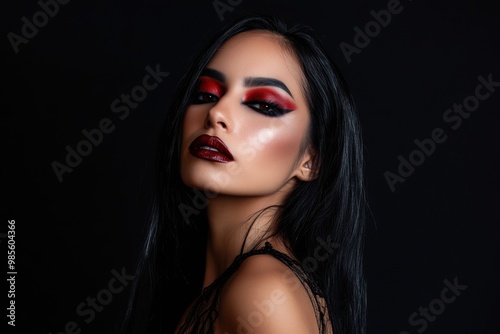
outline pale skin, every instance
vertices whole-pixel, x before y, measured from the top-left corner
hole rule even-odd
[[[299,180],[310,181],[315,177],[312,167],[313,150],[307,145],[307,135],[309,123],[309,112],[303,87],[303,72],[295,56],[280,43],[278,37],[265,32],[252,31],[240,33],[228,40],[216,53],[206,67],[221,74],[225,78],[221,84],[223,91],[207,103],[190,105],[186,111],[183,128],[181,152],[181,176],[184,183],[191,187],[212,192],[207,208],[208,233],[204,287],[211,283],[227,269],[241,250],[245,235],[253,220],[246,220],[254,213],[271,205],[279,205]],[[254,334],[289,333],[318,333],[318,326],[312,304],[306,291],[297,278],[289,274],[290,269],[270,255],[256,255],[247,259],[224,287],[219,306],[219,314],[215,326],[215,334],[247,333],[241,329],[242,320],[255,320],[249,324]],[[275,117],[265,115],[249,107],[247,97],[255,87],[247,87],[245,79],[250,77],[264,77],[281,81],[287,89],[274,86],[264,86],[284,99],[293,102],[294,110]],[[221,163],[203,159],[191,155],[188,148],[193,139],[203,134],[219,137],[233,154],[234,161]],[[263,232],[272,224],[274,210],[270,210],[255,221],[250,230],[246,245],[251,245],[263,236]],[[278,237],[266,238],[277,249],[291,256]],[[262,104],[253,107],[267,109]],[[255,312],[261,312],[262,320],[257,316]],[[263,310],[257,305],[268,305]]]

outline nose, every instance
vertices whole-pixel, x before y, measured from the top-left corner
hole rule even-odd
[[[205,120],[205,128],[210,128],[212,127],[217,128],[217,127],[224,131],[228,131],[230,126],[229,99],[226,99],[226,97],[222,97],[213,107],[208,110]]]

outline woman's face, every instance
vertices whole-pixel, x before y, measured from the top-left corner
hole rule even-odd
[[[275,36],[262,32],[242,32],[228,40],[215,54],[200,77],[195,95],[186,112],[183,125],[181,156],[181,176],[184,183],[189,186],[223,195],[244,196],[265,196],[281,191],[288,191],[295,183],[295,177],[306,180],[309,150],[304,150],[309,122],[309,113],[302,86],[303,74],[299,64],[293,55],[282,47]]]

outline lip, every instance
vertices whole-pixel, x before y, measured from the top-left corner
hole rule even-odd
[[[211,136],[206,134],[203,134],[193,140],[189,147],[189,150],[192,155],[199,158],[211,161],[223,163],[229,162],[235,160],[227,147],[221,139],[215,136]]]

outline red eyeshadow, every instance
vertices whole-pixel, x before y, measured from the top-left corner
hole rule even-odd
[[[206,76],[201,76],[199,79],[199,91],[202,92],[211,94],[220,97],[224,92],[224,90],[221,84],[216,80],[210,77]]]
[[[250,101],[269,101],[277,104],[281,108],[287,110],[294,110],[297,108],[295,103],[290,99],[282,96],[273,90],[265,88],[257,88],[249,91],[245,97],[245,101],[249,102]]]

